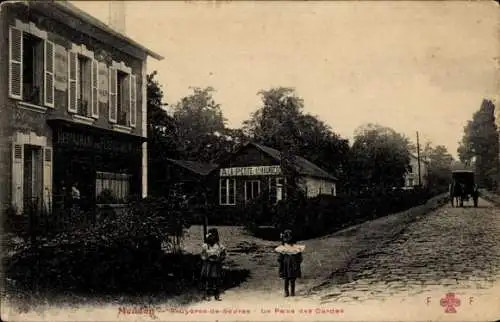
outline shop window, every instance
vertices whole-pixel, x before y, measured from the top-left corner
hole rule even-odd
[[[128,198],[130,195],[130,180],[131,176],[129,174],[119,173],[97,172],[96,177],[96,191],[97,203],[109,204],[116,203],[126,203]]]
[[[236,179],[232,179],[229,178],[225,179],[220,179],[219,194],[220,199],[219,201],[220,205],[235,205],[236,203]]]
[[[22,76],[23,92],[22,94],[23,100],[29,103],[37,105],[42,105],[43,74],[44,67],[43,40],[27,33],[23,33],[22,40],[22,46],[23,50],[22,53],[23,71]]]
[[[91,96],[91,89],[92,91],[91,82],[91,74],[92,60],[84,56],[78,55],[77,62],[77,81],[78,85],[77,104],[77,114],[88,117],[90,116]]]
[[[245,181],[245,201],[248,201],[254,199],[258,197],[260,193],[260,181],[258,180],[247,180],[249,181]]]

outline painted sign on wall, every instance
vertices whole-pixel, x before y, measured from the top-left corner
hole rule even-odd
[[[54,143],[59,146],[64,146],[79,149],[84,149],[103,152],[134,153],[141,153],[141,145],[128,141],[117,140],[110,137],[91,135],[80,132],[66,131],[62,129],[58,129]]]
[[[63,46],[55,45],[55,51],[54,56],[55,54],[54,69],[55,67],[54,74],[54,86],[56,90],[63,91],[67,90],[68,83],[67,79],[68,73],[68,67],[67,63],[68,55],[66,50]]]
[[[220,169],[220,177],[235,176],[256,176],[277,175],[281,175],[281,166],[254,166],[252,167],[240,167],[224,168]]]

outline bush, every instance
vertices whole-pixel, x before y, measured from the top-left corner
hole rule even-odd
[[[148,275],[145,270],[155,271],[165,269],[165,264],[172,269],[177,263],[171,258],[180,258],[181,242],[185,231],[189,226],[189,216],[178,200],[157,199],[149,198],[132,203],[128,210],[104,218],[95,225],[58,234],[51,238],[40,239],[37,245],[18,254],[4,265],[9,277],[29,286],[35,284],[58,284],[63,288],[81,288],[87,285],[91,288],[107,287],[118,288],[124,285],[140,285]],[[170,259],[166,261],[162,246],[162,242],[171,252]]]
[[[300,194],[274,205],[265,198],[260,198],[248,204],[244,211],[244,220],[246,228],[254,234],[258,234],[259,226],[266,224],[266,218],[278,231],[288,228],[293,230],[296,237],[300,239],[305,239],[319,236],[330,233],[349,226],[421,205],[437,193],[422,189],[396,190],[371,192],[355,196],[344,195],[340,196],[322,195],[309,199]]]

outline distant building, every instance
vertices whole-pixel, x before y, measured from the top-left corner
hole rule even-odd
[[[275,149],[254,143],[247,143],[226,159],[222,161],[216,169],[212,171],[212,175],[217,179],[217,199],[219,206],[233,206],[243,204],[259,196],[263,191],[267,190],[271,200],[276,202],[285,198],[284,193],[284,180],[281,168],[281,152]],[[309,161],[299,156],[295,156],[296,163],[294,167],[296,172],[300,178],[301,187],[308,197],[314,197],[320,195],[336,195],[336,187],[337,179],[326,171]]]
[[[209,176],[218,166],[217,164],[207,164],[194,161],[170,159],[169,157],[168,161],[165,181],[170,187],[169,194],[182,194],[190,197],[201,192],[207,192]]]
[[[27,205],[36,205],[50,209],[55,201],[53,197],[77,182],[82,196],[92,203],[103,190],[110,190],[117,200],[125,200],[130,195],[147,195],[146,99],[147,56],[159,59],[163,58],[66,1],[20,1],[3,4],[1,12],[0,68],[2,80],[0,84],[1,148],[0,176],[1,180],[0,203],[13,206],[20,214]]]
[[[411,189],[414,187],[419,185],[419,161],[417,156],[410,154],[410,170],[406,174],[404,178],[404,189]],[[422,187],[427,186],[428,166],[429,165],[428,161],[424,160],[420,157],[420,183]]]

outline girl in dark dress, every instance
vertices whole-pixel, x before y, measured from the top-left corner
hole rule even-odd
[[[226,255],[225,247],[220,243],[217,229],[213,228],[208,231],[206,238],[206,242],[203,244],[201,253],[202,263],[201,275],[202,279],[205,283],[205,299],[208,300],[211,292],[214,296],[216,300],[221,300],[220,297],[219,283],[222,275],[222,263]]]
[[[274,250],[278,253],[279,271],[279,275],[284,281],[284,297],[295,296],[295,283],[296,279],[301,277],[301,265],[303,258],[302,253],[305,249],[305,245],[297,245],[293,238],[291,230],[286,230],[281,234],[282,244]]]

